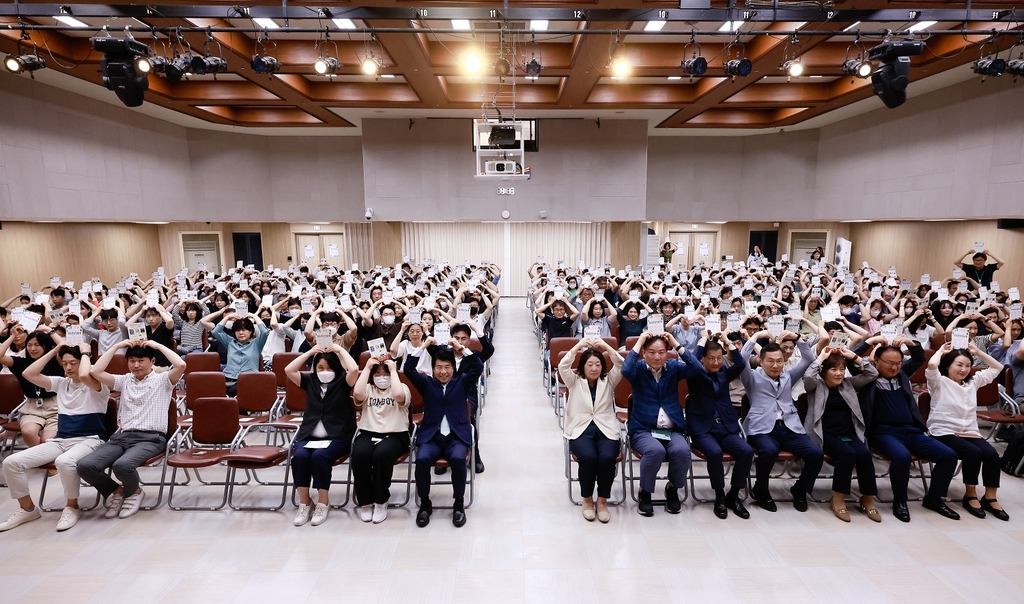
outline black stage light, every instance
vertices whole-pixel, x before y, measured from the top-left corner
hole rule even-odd
[[[154,65],[147,59],[151,49],[146,45],[132,38],[119,38],[103,36],[91,38],[93,49],[105,53],[100,63],[101,72],[105,86],[110,90],[114,91],[118,98],[128,107],[137,107],[143,104],[145,92],[148,88],[148,73]]]
[[[685,73],[692,76],[701,76],[705,74],[708,66],[707,60],[701,56],[699,56],[682,61],[681,66]]]
[[[746,58],[740,59],[733,59],[726,62],[724,68],[726,75],[744,77],[749,76],[752,70],[752,64],[750,60]]]

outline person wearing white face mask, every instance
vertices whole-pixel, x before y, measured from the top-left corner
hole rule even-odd
[[[285,369],[286,376],[292,383],[301,387],[306,392],[306,407],[293,446],[291,471],[300,504],[293,524],[300,526],[310,521],[316,526],[325,522],[330,507],[328,494],[334,462],[350,452],[356,426],[354,410],[350,402],[351,388],[358,376],[358,365],[341,346],[335,344],[329,349],[317,346],[293,360]],[[318,493],[318,500],[314,507],[310,494],[310,484]],[[301,373],[312,356],[314,372]]]
[[[401,332],[401,322],[396,320],[394,304],[385,304],[379,299],[368,311],[359,310],[362,317],[360,335],[366,342],[378,338],[383,338],[388,349]],[[378,310],[380,314],[379,320],[373,317],[373,310]]]
[[[407,386],[400,382],[395,362],[389,358],[371,357],[362,371],[353,389],[353,398],[357,409],[362,410],[358,425],[359,431],[352,444],[351,463],[357,509],[360,519],[364,522],[380,523],[386,519],[392,476],[395,463],[402,454],[408,453],[410,440],[409,427],[410,420],[408,403],[411,397]]]

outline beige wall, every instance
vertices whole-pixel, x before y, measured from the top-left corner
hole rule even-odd
[[[4,221],[0,230],[0,302],[20,292],[20,283],[28,282],[36,291],[48,285],[51,277],[58,276],[63,282],[74,281],[78,289],[84,280],[99,277],[105,283],[111,283],[135,271],[145,278],[162,264],[157,226],[150,225],[83,223],[40,224]]]
[[[641,222],[610,222],[610,239],[611,261],[614,267],[622,267],[628,264],[635,265],[640,263]]]

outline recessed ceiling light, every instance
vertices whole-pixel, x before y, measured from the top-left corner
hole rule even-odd
[[[549,24],[549,20],[531,20],[529,24],[529,29],[536,31],[547,31]]]
[[[857,21],[848,26],[841,31],[846,32],[854,29],[861,25],[861,21]]]
[[[648,21],[644,27],[644,31],[661,31],[664,27],[666,25],[666,21],[662,20],[655,20],[653,21]]]
[[[257,25],[266,29],[279,29],[280,27],[273,19],[267,18],[255,18],[254,21]]]
[[[336,18],[332,20],[338,28],[343,29],[356,29],[356,26],[352,20],[347,18]]]
[[[915,23],[907,29],[911,32],[917,32],[935,25],[938,21],[921,21],[916,23]]]
[[[471,30],[470,20],[465,19],[452,19],[451,22],[453,29],[460,30]]]
[[[60,223],[63,221],[57,220],[35,220],[30,222],[39,223],[44,223],[48,224],[53,223]]]
[[[170,223],[167,221],[136,221],[136,224],[153,225],[166,225]]]
[[[740,28],[744,21],[727,21],[720,26],[719,31],[727,32],[735,32]]]
[[[964,219],[958,218],[936,218],[932,219],[925,219],[924,222],[945,222],[960,221],[964,221]]]
[[[538,76],[525,76],[525,79],[534,81],[538,80]]]
[[[72,27],[81,28],[85,28],[89,27],[89,25],[81,21],[70,16],[64,15],[61,15],[53,17],[58,21]]]
[[[681,76],[668,76],[667,79],[670,80],[680,80],[681,78]]]
[[[708,221],[705,223],[710,224],[714,224],[718,225],[725,224],[729,221]]]
[[[839,222],[846,223],[868,223],[872,222],[871,220],[867,219],[853,219],[849,220],[843,220]]]
[[[395,78],[395,75],[391,74],[380,74],[380,76],[378,77],[389,79],[391,79]]]

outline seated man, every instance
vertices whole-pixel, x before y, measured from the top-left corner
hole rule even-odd
[[[120,392],[118,415],[120,428],[110,439],[78,463],[79,474],[88,483],[94,486],[107,501],[106,518],[129,518],[139,511],[144,495],[139,483],[138,467],[165,449],[169,405],[172,401],[175,385],[184,373],[185,363],[174,351],[150,339],[136,346],[129,339],[115,345],[102,355],[90,372],[91,376],[111,390]],[[112,376],[106,369],[112,357],[122,349],[127,349],[125,353],[129,374]],[[159,373],[154,371],[158,351],[171,363],[170,371]],[[107,475],[107,468],[111,468],[120,485]]]
[[[735,341],[730,341],[723,336],[724,343],[729,347],[732,364],[725,368],[723,344],[710,338],[710,331],[706,331],[696,348],[701,370],[687,379],[689,394],[687,410],[688,428],[693,446],[704,454],[712,487],[715,491],[714,512],[717,517],[725,520],[730,509],[739,517],[746,519],[749,515],[739,498],[739,493],[745,486],[753,460],[753,450],[740,435],[738,416],[730,397],[729,385],[743,370],[744,362]],[[723,451],[730,453],[735,461],[728,495],[724,490]],[[683,358],[690,364],[688,353]]]
[[[670,333],[655,336],[644,331],[622,365],[621,373],[632,387],[633,399],[628,428],[631,447],[642,456],[640,466],[640,489],[638,511],[643,516],[653,516],[652,492],[655,488],[658,471],[667,456],[669,463],[669,482],[665,490],[665,510],[673,514],[679,513],[681,504],[676,488],[684,486],[691,459],[691,452],[685,437],[685,419],[678,395],[678,382],[692,376],[699,370],[697,364],[677,360],[667,358],[669,345],[682,355],[685,351]]]
[[[933,463],[929,488],[922,506],[950,519],[959,519],[959,514],[943,502],[954,474],[958,459],[954,451],[926,433],[926,424],[921,415],[913,393],[909,379],[926,360],[923,348],[915,341],[902,336],[896,338],[891,346],[881,345],[872,355],[879,377],[858,392],[869,444],[890,459],[889,477],[893,494],[893,515],[903,522],[910,522],[910,514],[907,505],[911,455],[916,455]],[[907,345],[911,358],[904,360],[900,345]],[[878,335],[868,340],[868,345],[885,339]]]
[[[429,496],[431,483],[430,468],[443,455],[451,468],[454,503],[453,510],[453,524],[457,527],[463,526],[467,520],[463,501],[467,471],[466,458],[473,441],[468,404],[469,391],[474,386],[483,369],[482,362],[456,339],[450,341],[452,349],[442,348],[434,355],[432,362],[433,377],[427,377],[417,371],[416,367],[426,347],[435,342],[433,338],[428,338],[422,347],[412,352],[406,360],[403,372],[420,394],[424,403],[424,414],[417,436],[416,465],[415,475],[417,493],[421,500],[416,522],[418,526],[425,527],[430,521],[432,506]],[[466,369],[456,375],[455,353],[462,356],[461,366]]]
[[[79,347],[61,346],[52,349],[25,370],[23,377],[37,386],[56,393],[58,411],[56,436],[37,446],[12,454],[3,460],[3,468],[11,497],[18,500],[21,508],[0,526],[2,532],[41,517],[40,511],[35,505],[30,494],[26,470],[55,463],[68,502],[57,525],[57,531],[64,531],[74,526],[81,515],[78,503],[80,481],[77,469],[78,461],[98,448],[106,437],[106,411],[110,390],[90,376],[89,346],[83,343]],[[43,368],[58,355],[67,377],[52,377],[42,374]]]
[[[769,492],[768,481],[780,449],[787,450],[805,462],[798,482],[791,488],[795,510],[803,512],[807,509],[807,494],[811,492],[824,458],[823,452],[809,440],[792,398],[791,390],[794,382],[801,380],[806,369],[814,359],[812,351],[806,342],[797,338],[796,346],[801,355],[801,361],[789,370],[784,370],[785,356],[778,342],[772,340],[760,348],[760,367],[753,371],[748,367],[757,339],[771,336],[767,330],[752,335],[742,349],[743,364],[740,376],[746,390],[750,408],[743,425],[749,442],[757,452],[755,483],[750,494],[757,504],[767,511],[774,512],[778,509]],[[777,339],[783,341],[796,337],[792,332],[784,331]]]

